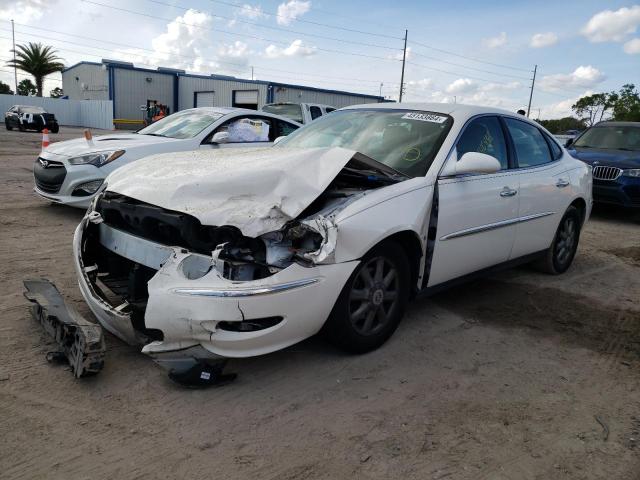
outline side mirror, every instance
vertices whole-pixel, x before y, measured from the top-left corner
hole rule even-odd
[[[567,148],[573,144],[574,140],[573,138],[568,138],[570,139],[567,139],[564,145],[565,148]]]
[[[227,131],[223,132],[216,132],[213,136],[210,142],[210,143],[215,144],[223,144],[228,143],[229,139],[229,135]]]
[[[286,137],[284,136],[280,136],[276,138],[275,139],[273,143],[274,145],[278,143]]]
[[[472,174],[495,173],[501,170],[500,162],[494,157],[489,155],[477,152],[467,152],[455,163],[453,174],[456,175]]]

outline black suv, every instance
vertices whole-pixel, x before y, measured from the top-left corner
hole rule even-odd
[[[12,130],[17,127],[20,131],[24,131],[28,129],[41,131],[45,128],[49,129],[52,133],[58,133],[59,126],[54,114],[48,113],[41,107],[31,106],[15,105],[8,110],[5,114],[5,125],[8,130]]]

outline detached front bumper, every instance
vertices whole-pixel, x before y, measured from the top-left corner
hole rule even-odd
[[[172,369],[187,369],[197,361],[205,361],[223,357],[229,358],[248,357],[269,353],[289,346],[313,335],[321,329],[345,283],[357,265],[358,261],[305,267],[295,263],[269,277],[250,281],[234,281],[224,278],[215,267],[198,279],[188,279],[184,272],[182,263],[193,255],[183,249],[163,246],[105,226],[100,226],[103,237],[100,241],[107,249],[135,262],[142,262],[148,266],[158,263],[159,268],[147,284],[148,298],[144,315],[144,328],[161,332],[162,339],[146,343],[142,350],[163,366]],[[92,265],[83,265],[84,235],[89,222],[86,216],[76,230],[74,240],[74,260],[81,292],[92,311],[105,328],[130,344],[145,343],[144,333],[134,327],[126,305],[111,305],[91,279]],[[243,331],[242,325],[267,321],[266,327],[250,331]]]

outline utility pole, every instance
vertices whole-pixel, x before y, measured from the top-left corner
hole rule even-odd
[[[16,57],[15,48],[16,50],[15,41],[15,36],[14,21],[12,18],[11,22],[12,28],[12,33],[13,53],[14,73],[15,91],[15,95],[18,95],[18,88],[17,73],[17,69],[15,61],[16,61]]]
[[[255,67],[251,66],[251,80],[254,80],[254,68]]]
[[[381,81],[380,85],[379,96],[382,97],[382,92],[383,84]]]
[[[532,82],[530,90],[530,96],[527,111],[527,118],[529,118],[532,100],[532,98],[535,82],[536,75],[537,69],[537,63],[534,67]]]
[[[405,30],[404,45],[403,53],[402,68],[401,79],[399,97],[399,103],[401,103],[402,102],[404,86],[404,78],[405,68],[406,58],[407,42],[408,30]]]

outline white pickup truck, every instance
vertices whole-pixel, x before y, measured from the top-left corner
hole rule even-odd
[[[265,112],[287,117],[299,123],[307,124],[314,120],[335,110],[336,108],[328,105],[308,103],[296,103],[285,102],[281,103],[273,103],[265,104],[261,110]]]

